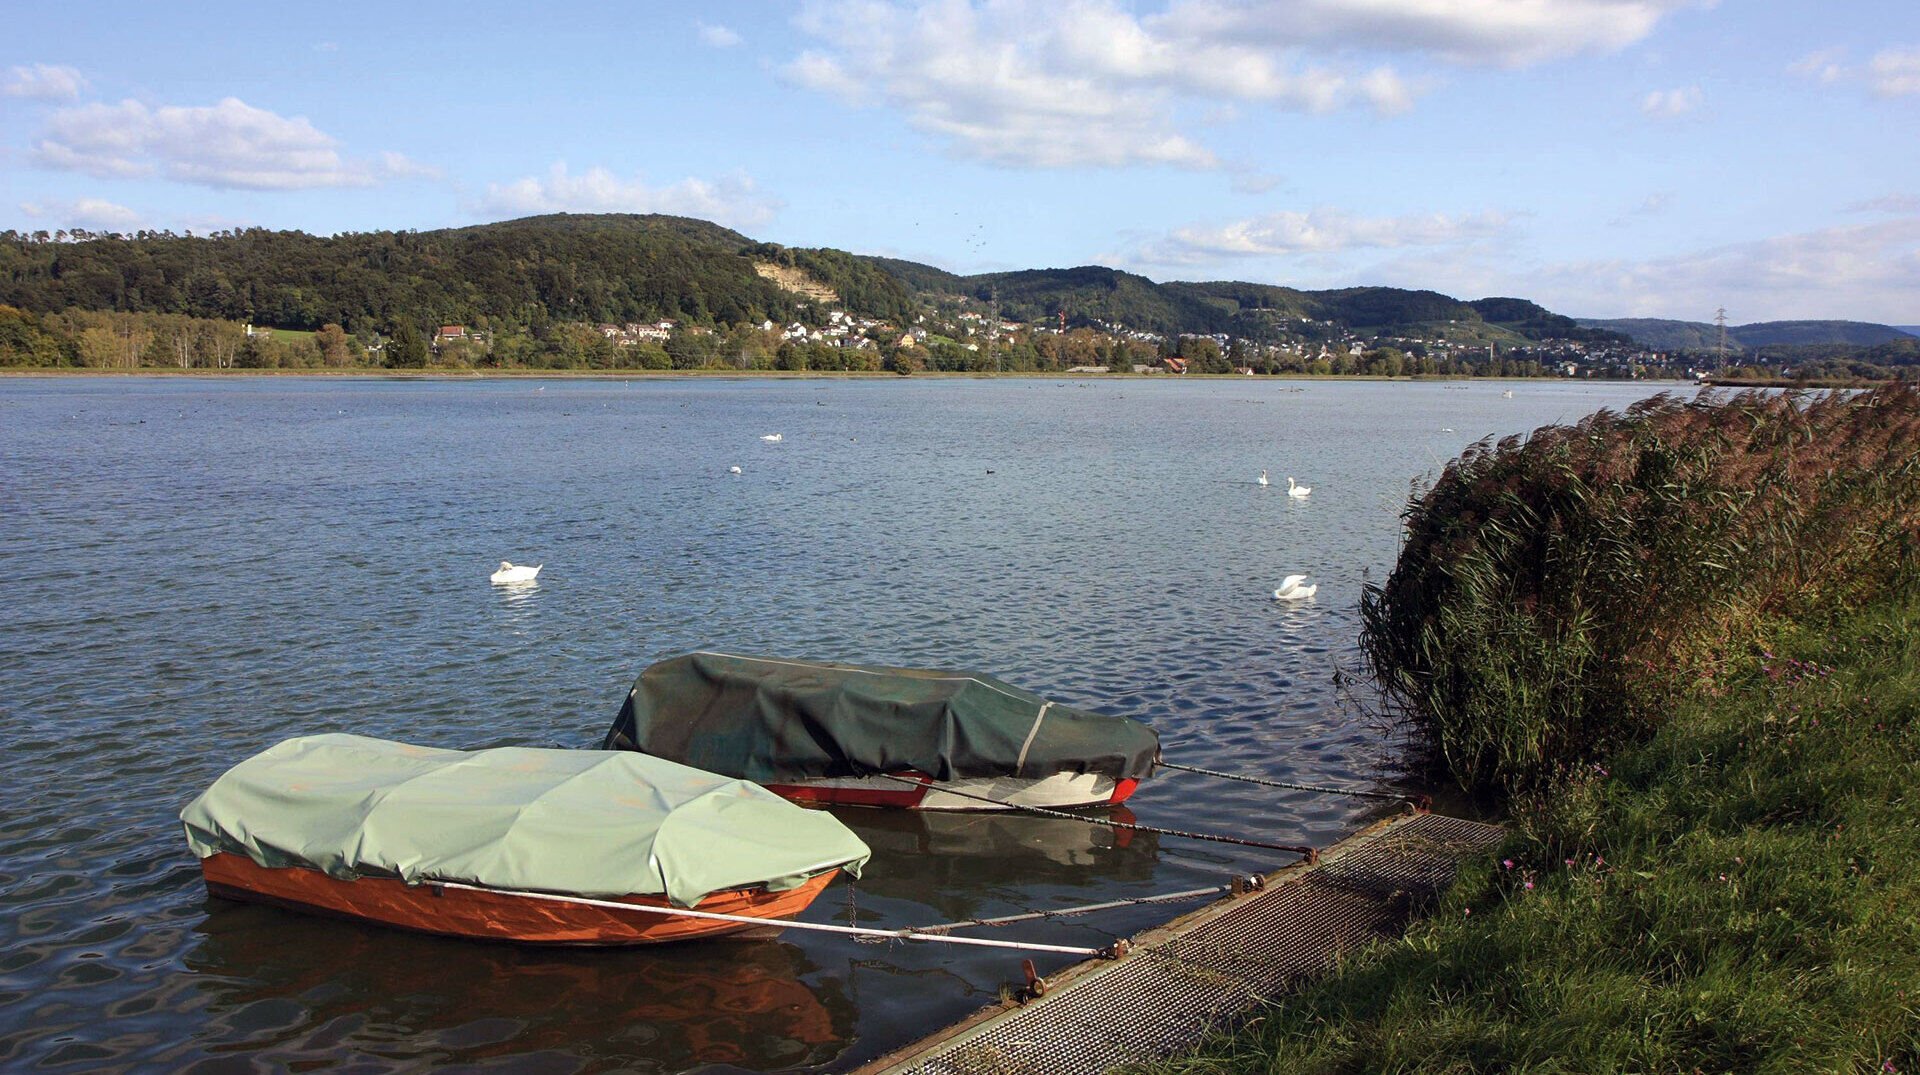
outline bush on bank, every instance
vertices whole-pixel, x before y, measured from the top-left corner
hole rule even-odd
[[[1389,701],[1445,770],[1468,790],[1497,794],[1540,792],[1623,744],[1646,740],[1684,696],[1720,694],[1730,655],[1743,652],[1775,622],[1854,606],[1920,566],[1920,393],[1907,385],[1862,394],[1751,394],[1688,402],[1671,396],[1467,451],[1406,511],[1405,545],[1390,577],[1363,597],[1363,649]]]
[[[1920,1072],[1920,831],[1920,603],[1908,587],[1873,600],[1867,611],[1807,626],[1783,627],[1719,670],[1720,695],[1685,698],[1653,737],[1561,784],[1551,800],[1514,817],[1512,839],[1492,860],[1470,866],[1435,908],[1402,939],[1350,961],[1326,979],[1266,1010],[1252,1025],[1153,1070],[1169,1075],[1238,1073],[1719,1072],[1850,1072],[1883,1075]]]

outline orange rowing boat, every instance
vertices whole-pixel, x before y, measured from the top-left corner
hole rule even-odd
[[[314,869],[262,867],[241,854],[218,853],[200,861],[210,895],[448,936],[539,944],[594,946],[640,945],[744,933],[754,937],[779,931],[779,921],[802,912],[840,871],[829,869],[795,888],[774,892],[755,887],[712,893],[693,906],[699,911],[769,919],[766,927],[635,909],[630,913],[595,904],[530,899],[516,893],[445,887],[431,882],[411,885],[394,878],[366,877],[344,882]],[[639,908],[670,909],[668,901],[656,896],[629,896],[617,901]]]
[[[351,735],[319,735],[288,740],[231,768],[180,814],[211,894],[442,935],[540,944],[635,945],[771,930],[802,911],[841,872],[856,876],[871,852],[830,814],[800,808],[757,785],[631,752],[501,748],[468,752],[411,746]]]

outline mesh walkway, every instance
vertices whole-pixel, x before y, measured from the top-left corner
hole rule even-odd
[[[1502,837],[1499,827],[1424,813],[1379,823],[1324,851],[1318,865],[1284,871],[1263,891],[1228,899],[1137,938],[1132,953],[1115,962],[1085,963],[1057,975],[1047,994],[1016,1009],[991,1009],[936,1036],[859,1069],[868,1075],[1098,1075],[1119,1064],[1161,1057],[1196,1044],[1208,1031],[1335,962],[1346,950],[1397,934],[1451,881],[1461,860],[1491,848]]]

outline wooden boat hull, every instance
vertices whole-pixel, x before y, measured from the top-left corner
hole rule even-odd
[[[714,893],[699,901],[697,910],[769,919],[765,926],[632,911],[528,898],[507,893],[423,884],[409,885],[397,878],[368,877],[345,882],[317,870],[298,867],[266,868],[239,854],[219,853],[200,860],[210,895],[448,936],[547,945],[619,946],[663,943],[745,933],[752,936],[779,931],[780,920],[802,912],[839,871],[830,869],[791,889],[774,893],[758,887]],[[662,896],[629,896],[613,902],[654,907],[669,906]]]
[[[831,778],[764,785],[776,794],[793,801],[814,804],[942,811],[978,811],[1033,807],[1052,809],[1118,805],[1131,796],[1139,781],[1130,779],[1117,780],[1096,774],[1059,773],[1043,778],[979,778],[942,782],[916,771],[909,770],[887,776]]]

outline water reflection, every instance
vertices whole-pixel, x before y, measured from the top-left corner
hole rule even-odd
[[[875,851],[859,887],[862,894],[913,901],[951,918],[973,917],[1030,890],[1112,890],[1117,885],[1152,879],[1159,850],[1157,834],[1117,828],[1099,821],[1134,823],[1134,814],[1124,806],[1087,814],[1087,822],[995,811],[947,813],[943,812],[843,809],[836,814]]]
[[[367,1058],[478,1063],[497,1058],[545,1056],[569,1070],[679,1071],[702,1063],[765,1070],[824,1064],[840,1055],[851,1040],[855,1012],[838,979],[824,976],[799,947],[777,941],[724,941],[643,949],[540,949],[457,941],[305,916],[266,907],[208,900],[206,917],[184,958],[205,1000],[197,1035],[214,1052],[246,1052],[272,1067],[356,1049]]]

